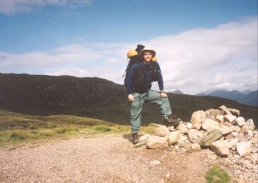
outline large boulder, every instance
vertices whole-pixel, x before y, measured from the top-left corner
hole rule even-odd
[[[211,129],[215,129],[219,128],[219,123],[217,121],[207,118],[206,118],[202,126],[202,128],[206,130]]]
[[[236,144],[236,148],[237,152],[240,156],[244,156],[245,154],[249,152],[252,142],[250,141],[246,142],[240,142]]]
[[[150,149],[159,148],[164,148],[168,147],[168,143],[166,138],[165,137],[153,136],[149,136],[146,143],[146,148]]]
[[[205,136],[203,138],[200,143],[201,146],[210,146],[210,144],[214,142],[220,138],[221,136],[222,138],[222,131],[218,129],[213,129],[212,131]]]
[[[226,114],[231,115],[232,115],[232,114],[226,106],[222,105],[223,106],[218,107],[226,113]]]
[[[189,141],[191,141],[193,143],[200,143],[204,136],[205,135],[201,132],[195,129],[191,129],[188,131],[188,135]]]
[[[174,131],[176,132],[171,132],[168,137],[168,143],[169,145],[173,145],[177,143],[180,139],[181,133],[178,131]]]
[[[245,123],[245,119],[242,117],[237,117],[235,120],[237,126],[238,126],[242,127]]]
[[[232,114],[236,116],[240,116],[240,111],[236,109],[228,108],[228,109]]]
[[[224,156],[228,156],[229,154],[229,145],[227,140],[220,140],[213,142],[210,146],[211,150],[215,152],[217,155]]]
[[[243,127],[248,130],[252,130],[256,128],[255,127],[254,123],[252,119],[248,119],[245,123]]]
[[[165,126],[161,126],[157,128],[156,127],[154,134],[157,136],[164,137],[169,135],[169,131],[167,127]]]
[[[223,126],[218,127],[220,128],[218,129],[222,131],[222,135],[225,135],[231,133],[233,131],[232,128],[231,128],[227,126],[221,125]]]
[[[211,118],[212,116],[215,117],[218,115],[220,115],[224,114],[224,111],[217,109],[208,109],[210,110],[206,110],[205,112],[207,116]]]
[[[206,113],[202,110],[198,110],[200,111],[195,111],[192,115],[191,119],[191,123],[194,124],[196,122],[203,123],[204,122],[206,118]]]
[[[218,114],[215,119],[217,121],[221,123],[225,122],[224,121],[224,115]]]
[[[232,115],[225,115],[225,120],[231,123],[236,119],[236,116]]]

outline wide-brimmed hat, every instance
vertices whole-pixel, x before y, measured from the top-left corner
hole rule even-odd
[[[153,57],[155,57],[156,53],[153,49],[147,46],[143,48],[140,53],[140,55],[142,58],[145,51],[150,51],[151,52]]]

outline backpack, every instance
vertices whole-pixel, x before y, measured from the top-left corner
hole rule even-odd
[[[138,64],[138,70],[133,77],[133,91],[135,92],[141,88],[146,78],[146,74],[141,68],[142,58],[140,57],[140,53],[141,51],[145,46],[138,44],[136,49],[134,50],[129,50],[127,54],[127,57],[130,59],[126,69],[123,75],[123,78],[125,75],[124,84],[126,88],[127,86],[126,82],[128,74],[129,73],[131,68],[134,64]],[[151,61],[152,67],[152,82],[158,81],[159,77],[158,73],[158,69],[156,68],[156,64],[154,64],[154,61],[158,61],[156,59],[156,57],[154,57],[152,63]]]

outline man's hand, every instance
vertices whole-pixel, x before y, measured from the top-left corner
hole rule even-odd
[[[128,100],[132,102],[134,101],[134,96],[131,94],[128,95]]]
[[[167,96],[167,94],[163,91],[161,91],[160,94],[162,98],[166,98]]]

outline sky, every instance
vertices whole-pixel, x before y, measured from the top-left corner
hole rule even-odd
[[[142,44],[154,49],[163,74],[165,91],[181,90],[184,94],[195,94],[205,91],[215,89],[240,90],[257,90],[257,71],[258,67],[257,56],[257,14],[258,0],[253,0],[0,0],[0,73],[22,73],[42,75],[69,75],[79,77],[100,77],[123,85],[123,74],[128,62],[126,55],[128,50],[135,49],[137,44]],[[153,83],[153,89],[158,89],[157,83]]]

